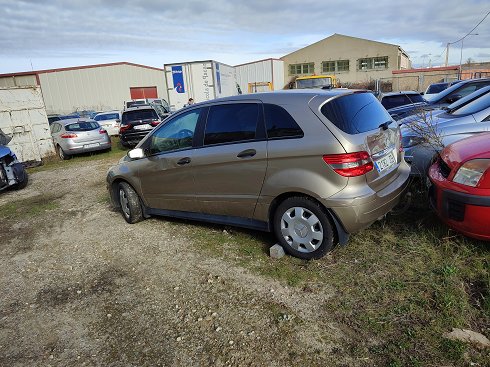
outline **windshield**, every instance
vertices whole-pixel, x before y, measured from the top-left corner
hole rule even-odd
[[[349,134],[355,134],[369,131],[377,129],[386,122],[391,123],[392,119],[386,110],[372,93],[355,93],[335,98],[322,106],[321,110],[322,114],[341,130]]]
[[[94,130],[100,127],[98,123],[94,121],[79,121],[79,122],[71,124],[66,125],[65,128],[66,131],[77,132]]]
[[[122,119],[122,123],[123,125],[131,123],[132,121],[153,120],[158,120],[159,118],[157,114],[154,109],[145,109],[143,110],[128,111],[124,113],[123,114]]]
[[[447,110],[451,112],[456,110],[478,98],[481,96],[490,92],[490,86],[486,86],[486,87],[480,89],[470,94],[447,106]]]
[[[313,78],[311,79],[304,79],[296,80],[296,85],[298,89],[315,88],[320,88],[326,86],[331,86],[332,84],[331,78]]]
[[[459,89],[462,86],[458,83],[440,92],[439,93],[426,95],[425,99],[429,101],[429,102],[442,100],[443,98],[451,93],[455,90]]]
[[[450,112],[450,114],[459,116],[460,115],[474,114],[486,108],[490,107],[490,93],[487,92],[487,93],[480,97],[468,103],[457,109]]]

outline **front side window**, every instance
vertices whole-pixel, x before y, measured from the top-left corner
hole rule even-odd
[[[155,154],[177,150],[191,148],[196,127],[201,109],[195,109],[176,117],[162,126],[151,136],[149,150],[150,154]]]
[[[208,117],[205,130],[204,145],[209,145],[227,143],[242,141],[249,141],[255,139],[257,125],[259,114],[259,105],[255,103],[238,103],[234,104],[228,104],[212,106],[209,111]]]

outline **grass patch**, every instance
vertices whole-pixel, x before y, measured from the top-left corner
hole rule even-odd
[[[0,219],[17,219],[25,217],[30,217],[37,216],[47,211],[53,210],[59,208],[60,204],[55,201],[58,197],[45,195],[41,195],[30,198],[9,203],[0,206]]]
[[[353,236],[347,246],[335,248],[332,253],[320,260],[304,261],[287,256],[279,260],[273,260],[268,257],[268,250],[275,242],[273,236],[259,232],[194,223],[185,226],[185,231],[196,247],[209,256],[217,256],[264,276],[281,281],[302,291],[322,282],[336,288],[336,294],[327,300],[324,306],[328,313],[328,320],[347,326],[358,335],[348,348],[352,358],[364,358],[366,350],[374,365],[391,366],[426,366],[434,363],[461,365],[471,362],[486,366],[490,359],[490,351],[477,349],[473,346],[443,339],[442,335],[453,328],[458,327],[488,334],[490,327],[490,248],[488,244],[466,238],[445,227],[424,204],[416,204],[403,215],[390,217]],[[172,225],[182,228],[182,222],[174,221]]]
[[[112,145],[111,151],[105,152],[95,152],[85,153],[79,154],[74,156],[69,160],[64,161],[55,155],[43,159],[43,164],[40,166],[28,169],[28,172],[31,173],[43,171],[56,169],[62,167],[77,165],[81,162],[102,160],[107,159],[116,158],[120,158],[127,154],[128,149],[121,146],[120,142],[119,137],[111,137]]]

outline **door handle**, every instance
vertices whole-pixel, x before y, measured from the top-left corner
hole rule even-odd
[[[236,156],[239,158],[243,158],[252,157],[256,155],[256,150],[254,149],[248,149],[241,152]]]
[[[177,163],[178,165],[182,165],[189,164],[191,161],[192,160],[188,157],[187,157],[180,159]]]

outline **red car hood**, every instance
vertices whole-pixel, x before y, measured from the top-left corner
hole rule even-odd
[[[471,159],[484,158],[490,158],[490,133],[482,133],[456,142],[447,146],[441,153],[441,157],[451,169],[456,166]]]

